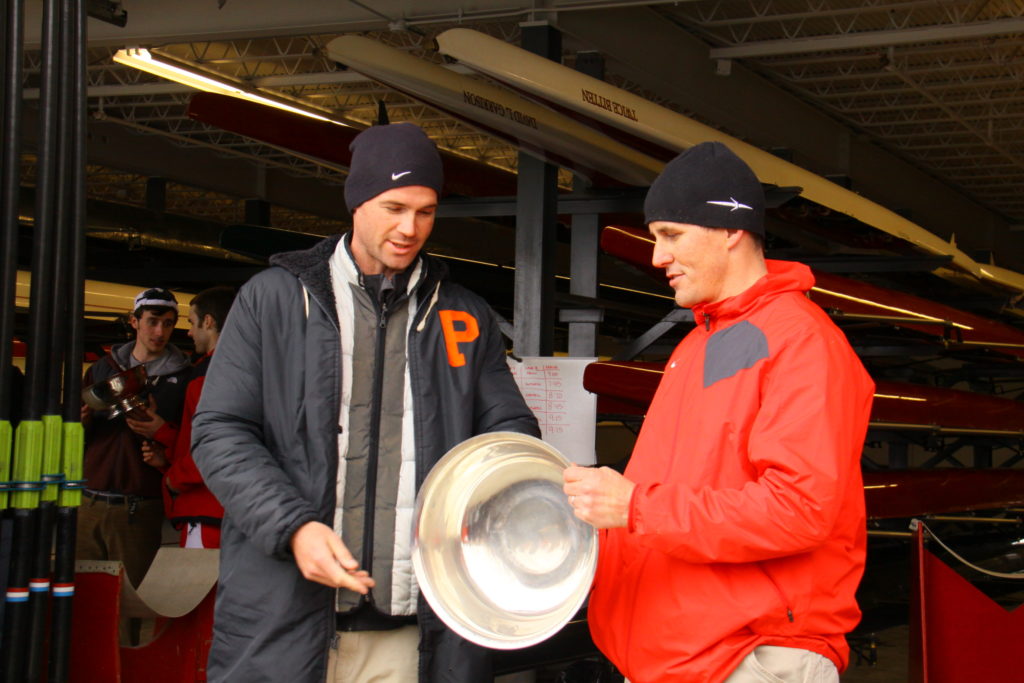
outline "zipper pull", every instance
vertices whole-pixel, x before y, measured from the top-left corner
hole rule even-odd
[[[794,617],[793,613],[791,609],[787,608],[787,616],[790,623],[794,623]]]
[[[382,302],[381,306],[379,327],[383,330],[386,326],[387,310],[388,307],[386,302]]]
[[[710,325],[711,323],[710,316],[709,316],[705,314],[704,317],[705,327],[706,331],[710,331]]]

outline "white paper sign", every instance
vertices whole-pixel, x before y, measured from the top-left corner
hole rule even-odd
[[[596,395],[583,389],[583,376],[585,367],[597,359],[590,358],[548,357],[524,357],[520,363],[510,358],[508,362],[514,377],[528,405],[539,421],[543,440],[555,447],[572,462],[583,465],[595,465]]]

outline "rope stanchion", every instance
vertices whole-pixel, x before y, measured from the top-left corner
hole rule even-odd
[[[912,561],[913,578],[910,640],[909,680],[937,683],[961,683],[965,681],[1000,681],[1019,680],[1020,660],[1017,646],[1024,635],[1024,610],[1009,608],[980,589],[975,579],[994,577],[1004,583],[1024,578],[1024,572],[996,572],[974,564],[955,551],[920,519],[911,522],[915,538]]]
[[[910,528],[915,531],[919,527],[933,540],[948,553],[959,562],[965,566],[979,573],[996,578],[1015,580],[1024,580],[1024,570],[1012,573],[992,571],[974,564],[963,557],[954,550],[929,528],[926,523],[922,520],[916,518],[911,521]]]

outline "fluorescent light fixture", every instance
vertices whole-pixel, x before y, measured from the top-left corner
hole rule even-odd
[[[144,48],[126,48],[117,51],[112,58],[115,62],[136,68],[159,77],[203,91],[231,96],[323,121],[341,125],[348,125],[331,118],[324,113],[320,113],[311,107],[288,103],[283,97],[260,94],[237,83],[217,77],[212,74],[205,74],[189,64],[155,54]]]

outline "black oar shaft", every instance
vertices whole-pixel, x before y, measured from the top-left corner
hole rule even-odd
[[[12,396],[13,375],[11,361],[13,348],[15,288],[17,268],[18,234],[18,198],[20,186],[20,172],[23,59],[23,0],[4,0],[0,8],[2,14],[0,43],[2,67],[0,78],[0,123],[4,145],[0,145],[0,483],[9,480],[14,444],[13,426],[10,421],[13,413]],[[15,522],[6,512],[11,495],[0,492],[0,564],[0,587],[15,588],[12,582]],[[0,619],[4,629],[0,633],[0,651],[6,652],[9,646],[6,635],[11,611],[8,607],[8,594],[4,593]],[[0,659],[0,667],[6,672],[6,657]]]
[[[52,609],[48,679],[49,683],[63,683],[69,679],[69,668],[74,580],[77,513],[82,493],[74,485],[81,478],[84,438],[79,412],[82,375],[84,312],[86,123],[87,100],[86,65],[86,12],[83,0],[74,0],[70,25],[71,39],[72,87],[68,119],[74,123],[70,140],[70,244],[68,264],[67,301],[68,336],[65,360],[63,409],[64,431],[62,460],[65,483],[58,500],[54,568],[52,591]]]
[[[51,358],[48,328],[51,319],[50,312],[54,298],[54,287],[48,269],[52,267],[55,238],[56,156],[58,139],[56,122],[59,97],[59,0],[45,0],[44,4],[41,82],[39,109],[39,132],[33,252],[29,320],[30,335],[27,352],[26,405],[25,419],[38,421],[44,413],[49,389],[47,365]]]
[[[57,128],[59,95],[60,23],[60,0],[44,0],[41,81],[39,108],[39,134],[29,319],[25,412],[15,435],[14,467],[20,481],[37,482],[41,479],[44,444],[42,422],[49,392],[58,390],[51,386],[48,364],[53,362],[50,331],[51,313],[55,295],[52,279],[55,239],[54,211],[56,202]],[[32,609],[45,608],[48,591],[29,602],[8,599],[4,628],[4,680],[12,682],[27,680],[39,670],[37,642],[46,635],[38,630],[40,621],[32,618]],[[39,569],[35,554],[42,544],[49,550],[49,538],[39,539],[39,490],[26,490],[12,495],[12,504],[15,508],[15,530],[10,577],[11,587],[19,589],[26,587]]]
[[[10,360],[12,356],[14,325],[14,302],[17,265],[18,212],[20,181],[23,57],[23,0],[6,0],[3,4],[3,71],[2,136],[4,144],[0,146],[0,246],[0,420],[9,420],[11,416],[11,403],[12,370]]]

